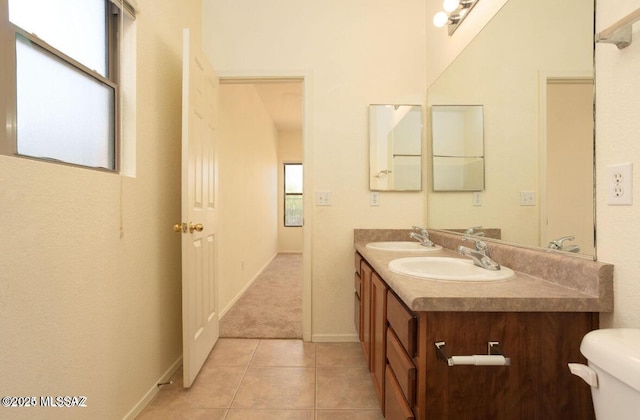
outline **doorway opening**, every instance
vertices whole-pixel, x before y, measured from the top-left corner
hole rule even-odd
[[[308,170],[305,156],[304,77],[274,77],[262,78],[227,77],[220,75],[220,143],[234,143],[227,151],[227,158],[235,153],[231,170],[240,174],[232,179],[234,197],[244,197],[242,204],[233,209],[236,213],[233,217],[244,214],[246,221],[239,233],[244,239],[234,242],[238,247],[259,249],[241,262],[241,271],[227,280],[241,283],[241,291],[237,285],[229,285],[230,303],[222,313],[220,337],[262,338],[310,338],[309,284],[307,243],[308,205],[304,205]],[[287,190],[292,184],[291,178],[287,181],[294,169],[304,168],[304,182],[295,185],[293,190]],[[225,188],[221,174],[221,191]],[[288,213],[293,206],[293,215]],[[255,256],[259,261],[250,261]]]
[[[595,159],[593,102],[594,80],[591,74],[574,74],[550,73],[541,75],[541,172],[541,203],[540,246],[560,246],[559,250],[587,255],[595,259],[595,221],[594,206],[595,194],[594,163]]]

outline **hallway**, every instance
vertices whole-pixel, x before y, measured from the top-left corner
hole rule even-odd
[[[181,368],[172,378],[173,383],[162,387],[157,395],[139,416],[137,420],[162,419],[262,420],[378,420],[382,419],[375,392],[359,343],[309,343],[298,340],[270,340],[221,338],[213,349],[192,388],[186,390],[182,389]]]
[[[303,280],[302,261],[302,254],[292,253],[280,253],[272,260],[258,276],[254,282],[223,317],[220,321],[220,337],[235,338],[302,338],[302,284]]]

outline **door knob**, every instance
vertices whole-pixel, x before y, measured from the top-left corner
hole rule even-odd
[[[192,221],[189,225],[189,230],[192,234],[194,231],[201,232],[204,228],[204,226],[202,224],[198,223],[199,224],[194,224]]]
[[[177,223],[179,224],[175,224],[173,227],[174,232],[180,233],[181,232],[185,232],[186,234],[187,228],[188,228],[186,223]]]

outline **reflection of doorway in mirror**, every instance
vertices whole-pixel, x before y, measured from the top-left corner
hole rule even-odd
[[[571,236],[576,238],[563,243],[567,250],[576,251],[575,246],[579,246],[579,253],[593,255],[594,249],[593,198],[594,186],[593,171],[593,78],[575,77],[577,78],[546,78],[546,128],[542,135],[546,136],[542,186],[544,190],[541,230],[541,246],[546,246],[551,241],[562,237]]]

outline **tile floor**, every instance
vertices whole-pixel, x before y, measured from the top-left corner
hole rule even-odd
[[[297,340],[236,339],[220,338],[192,387],[187,390],[182,389],[181,369],[172,378],[173,383],[162,387],[157,395],[137,418],[138,420],[161,419],[262,420],[378,420],[383,419],[359,343],[309,343]]]

